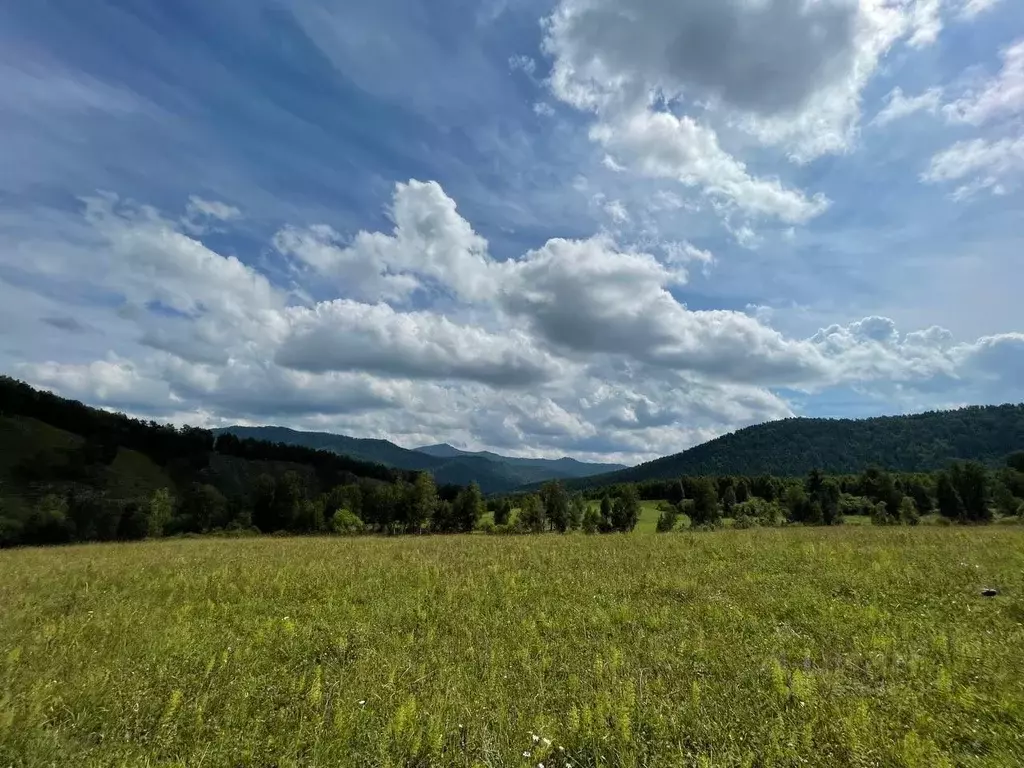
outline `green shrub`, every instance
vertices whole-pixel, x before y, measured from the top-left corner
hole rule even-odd
[[[350,510],[342,508],[336,511],[331,520],[331,530],[335,533],[343,535],[355,535],[364,532],[365,528],[363,521]]]

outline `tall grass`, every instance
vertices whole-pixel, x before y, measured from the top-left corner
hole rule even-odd
[[[654,535],[309,539],[192,540],[0,552],[0,765],[6,766],[652,766],[1008,766],[1024,764],[1024,532],[1017,529],[880,529],[852,527]],[[978,595],[988,585],[1001,590],[993,600]]]

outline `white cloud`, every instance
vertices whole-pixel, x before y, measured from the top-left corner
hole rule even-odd
[[[884,126],[894,121],[910,116],[919,112],[925,112],[935,115],[941,103],[942,93],[942,88],[931,88],[915,96],[906,96],[900,87],[896,87],[888,94],[886,106],[873,118],[872,124],[879,126]]]
[[[912,7],[911,16],[911,24],[912,32],[908,42],[911,47],[920,48],[930,45],[936,41],[943,28],[943,21],[941,15],[941,0],[918,0]]]
[[[982,84],[980,88],[972,90],[943,108],[944,112],[950,121],[979,125],[987,123],[998,118],[1017,114],[1024,111],[1024,38],[1002,51],[1003,66],[998,75]]]
[[[970,20],[982,13],[989,10],[997,5],[1002,0],[961,0],[960,16],[965,19]]]
[[[603,208],[605,212],[615,223],[619,224],[628,223],[630,220],[630,216],[624,204],[619,200],[612,200],[604,204]]]
[[[412,182],[396,188],[393,234],[361,232],[346,246],[338,233],[318,232],[331,246],[325,252],[283,248],[301,263],[330,273],[343,250],[360,248],[373,257],[377,276],[399,269],[458,295],[463,303],[454,315],[350,297],[300,303],[253,266],[215,252],[153,209],[125,204],[111,197],[90,199],[84,213],[99,241],[67,258],[49,247],[52,261],[27,266],[92,282],[131,301],[136,310],[118,321],[138,330],[133,344],[122,335],[106,337],[109,352],[84,359],[45,358],[20,362],[15,371],[31,381],[89,401],[146,415],[213,424],[242,420],[388,437],[407,444],[442,440],[549,455],[641,459],[671,452],[748,423],[793,415],[791,407],[771,388],[787,386],[812,392],[835,385],[916,387],[996,398],[1014,389],[1023,364],[1024,337],[1011,333],[959,344],[940,327],[900,335],[891,319],[876,317],[826,328],[810,338],[789,338],[770,327],[771,312],[755,307],[748,312],[690,310],[676,295],[685,292],[689,264],[709,265],[715,256],[685,240],[663,244],[664,259],[619,245],[607,235],[583,240],[553,239],[513,260],[498,263],[438,185]]]
[[[429,281],[452,291],[457,297],[472,301],[483,300],[495,293],[493,273],[489,266],[488,245],[458,213],[455,203],[437,183],[412,180],[397,184],[390,213],[394,226],[392,234],[360,231],[347,246],[341,245],[338,233],[323,225],[303,229],[285,228],[275,236],[275,246],[282,253],[295,256],[321,273],[334,278],[338,287],[347,295],[376,300],[394,300],[402,298]]]
[[[786,222],[802,223],[822,213],[830,203],[821,193],[809,199],[800,192],[787,188],[777,179],[764,179],[751,176],[744,164],[722,149],[714,132],[688,117],[677,118],[670,113],[642,111],[615,122],[602,122],[591,128],[591,136],[640,174],[654,178],[672,178],[687,186],[697,186],[713,199],[753,216],[776,217]]]
[[[222,202],[208,200],[194,195],[189,197],[185,213],[191,218],[197,218],[204,217],[224,221],[228,221],[240,218],[242,214],[239,208]]]
[[[347,370],[410,378],[473,380],[499,387],[535,385],[562,374],[562,364],[538,348],[528,336],[514,329],[495,334],[476,327],[459,325],[440,315],[424,311],[400,313],[385,304],[368,305],[341,299],[322,303],[310,308],[292,308],[287,314],[289,333],[276,353],[275,361],[284,367],[313,372]]]
[[[1024,172],[1024,136],[1013,139],[1007,138],[992,141],[977,139],[958,142],[933,157],[928,168],[922,175],[922,180],[931,183],[937,183],[969,179],[969,183],[957,189],[957,196],[962,198],[982,189],[990,189],[998,194],[1003,191],[1003,183]]]
[[[533,104],[533,110],[535,114],[541,117],[550,117],[555,114],[555,110],[547,102],[537,102]]]
[[[534,59],[527,55],[520,54],[510,57],[508,61],[510,69],[514,71],[518,70],[522,71],[528,75],[533,75],[536,69],[536,63]]]

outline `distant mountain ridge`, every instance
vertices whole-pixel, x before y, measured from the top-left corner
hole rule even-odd
[[[364,461],[376,462],[392,468],[430,472],[439,484],[467,485],[475,481],[485,493],[503,493],[528,484],[539,483],[552,479],[575,479],[622,468],[613,464],[588,464],[567,457],[555,460],[506,457],[490,452],[467,452],[444,444],[415,449],[405,449],[387,440],[359,438],[325,432],[305,432],[277,426],[230,426],[213,430],[215,434],[231,433],[241,438],[249,438],[325,450]]]
[[[559,473],[563,477],[581,478],[626,469],[626,465],[619,464],[582,462],[570,457],[563,457],[556,459],[509,457],[488,451],[464,451],[445,443],[419,447],[412,450],[440,458],[479,457],[520,466],[547,468]]]
[[[992,466],[1000,464],[1008,454],[1024,449],[1024,404],[994,406],[972,406],[956,410],[863,419],[794,418],[747,427],[678,453],[617,472],[571,481],[572,487],[597,487],[623,483],[667,479],[689,475],[751,475],[802,476],[814,469],[836,474],[859,473],[874,464],[895,471],[917,472],[939,470],[955,460],[974,460]]]

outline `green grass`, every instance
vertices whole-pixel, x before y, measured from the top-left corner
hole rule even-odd
[[[535,766],[1012,766],[1024,764],[1024,531],[1016,527],[884,529],[851,526],[844,529],[728,530],[704,534],[500,537],[206,539],[0,551],[0,766]],[[1001,590],[995,599],[979,597],[987,585]]]

